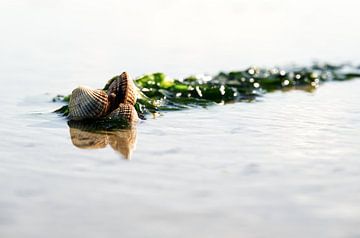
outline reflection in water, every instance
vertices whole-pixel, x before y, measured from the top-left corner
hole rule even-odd
[[[281,91],[286,92],[294,90],[298,90],[303,91],[308,93],[312,93],[315,92],[318,87],[318,86],[307,85],[303,85],[301,86],[297,86],[285,88],[282,88]]]
[[[79,148],[84,149],[100,149],[105,148],[110,143],[111,148],[119,153],[126,159],[131,159],[132,153],[135,148],[136,144],[136,134],[137,136],[136,126],[132,126],[131,128],[117,130],[115,131],[91,131],[92,128],[84,124],[78,122],[74,122],[70,121],[68,124],[70,129],[70,134],[73,145]]]

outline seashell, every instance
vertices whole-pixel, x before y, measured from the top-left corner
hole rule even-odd
[[[111,112],[107,117],[109,119],[117,119],[124,120],[130,124],[135,123],[138,121],[138,117],[137,112],[132,104],[125,104],[121,103],[118,108]]]
[[[72,120],[81,120],[85,119],[98,118],[103,116],[107,114],[110,108],[107,94],[101,90],[97,90],[84,86],[80,86],[72,91],[72,94],[70,98],[69,107],[69,118]]]
[[[110,112],[118,107],[120,103],[135,105],[137,98],[136,91],[136,87],[133,81],[130,76],[127,72],[123,72],[122,74],[116,77],[110,85],[107,91],[108,96],[109,96],[111,107]]]

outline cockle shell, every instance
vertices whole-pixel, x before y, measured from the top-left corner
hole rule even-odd
[[[137,98],[136,87],[133,81],[130,76],[127,72],[123,72],[121,75],[117,76],[114,80],[110,85],[107,92],[110,101],[111,107],[110,112],[118,107],[120,103],[135,105]]]
[[[138,117],[137,112],[133,105],[129,104],[125,104],[121,103],[118,108],[111,112],[107,117],[109,119],[118,119],[127,121],[130,124],[134,123],[138,121]]]
[[[69,105],[69,118],[72,120],[81,120],[85,119],[98,118],[104,116],[108,113],[109,109],[109,104],[108,95],[104,91],[100,90],[93,89],[85,86],[81,86],[75,89],[74,89],[71,95]]]

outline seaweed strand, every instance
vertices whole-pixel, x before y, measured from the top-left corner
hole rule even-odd
[[[181,110],[194,107],[206,107],[218,103],[222,103],[246,101],[251,101],[264,94],[276,90],[280,90],[299,89],[309,91],[316,89],[321,83],[329,81],[342,81],[360,77],[360,67],[355,67],[348,64],[337,65],[325,64],[314,64],[308,67],[274,68],[269,69],[254,67],[250,67],[241,71],[221,72],[213,77],[205,76],[190,76],[182,80],[172,79],[161,73],[146,74],[133,80],[139,89],[139,97],[135,106],[140,118],[145,118],[145,114],[156,113],[162,111]],[[64,106],[54,111],[64,116],[68,116],[68,108],[65,104]],[[52,101],[62,101],[68,103],[70,96],[57,95]],[[108,86],[118,75],[108,81],[103,90],[107,90]]]

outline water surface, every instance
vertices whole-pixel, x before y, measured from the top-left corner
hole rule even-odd
[[[2,117],[2,134],[5,139],[1,141],[1,161],[0,232],[3,237],[43,237],[51,233],[53,237],[76,236],[99,237],[121,235],[132,237],[166,237],[170,236],[223,237],[265,237],[269,235],[284,237],[357,237],[360,214],[359,160],[360,112],[359,95],[360,79],[347,82],[327,83],[312,93],[300,91],[270,93],[255,103],[240,103],[167,113],[156,119],[149,119],[137,125],[136,147],[130,162],[110,146],[95,150],[80,149],[74,146],[71,140],[70,130],[63,118],[43,111],[54,106],[47,94],[29,98],[11,106],[20,110]]]
[[[357,1],[264,1],[183,1],[179,4],[175,1],[105,1],[96,4],[85,1],[4,1],[1,8],[0,83],[0,115],[0,237],[189,237],[360,237],[360,182],[360,80],[325,83],[313,92],[296,91],[268,93],[253,103],[238,103],[164,113],[160,117],[140,122],[134,130],[92,135],[82,134],[69,128],[66,120],[52,113],[61,104],[50,101],[58,93],[67,94],[80,83],[99,88],[112,76],[126,69],[135,76],[149,72],[162,71],[173,76],[184,77],[191,73],[215,73],[220,70],[241,69],[252,64],[268,65],[287,64],[294,62],[305,64],[316,58],[338,62],[345,60],[359,62],[359,43]]]

